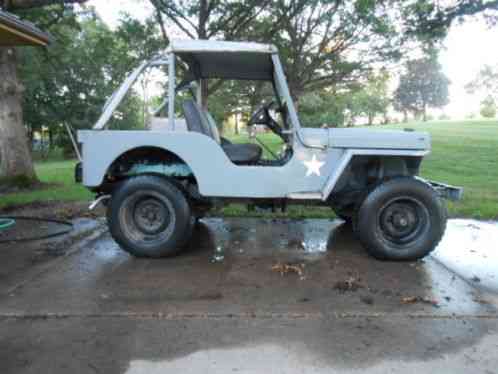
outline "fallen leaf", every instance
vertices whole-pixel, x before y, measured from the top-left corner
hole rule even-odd
[[[277,263],[271,267],[271,271],[279,272],[282,277],[285,274],[291,273],[295,273],[299,275],[300,279],[303,280],[305,279],[304,272],[304,264],[293,264]]]
[[[403,297],[400,301],[404,304],[409,304],[422,303],[431,305],[435,307],[439,307],[439,303],[436,300],[424,297],[416,296],[410,296],[408,297]]]

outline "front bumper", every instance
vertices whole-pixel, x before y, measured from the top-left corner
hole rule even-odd
[[[431,181],[425,181],[430,184],[433,189],[436,190],[440,197],[444,198],[448,200],[455,201],[461,200],[463,196],[463,191],[464,191],[462,187],[457,187],[437,182]]]

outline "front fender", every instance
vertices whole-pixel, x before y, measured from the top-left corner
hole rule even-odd
[[[354,157],[359,156],[386,157],[423,157],[429,154],[430,150],[399,150],[365,149],[346,149],[340,157],[336,166],[326,182],[322,191],[322,200],[325,201],[327,200],[337,184],[337,183]]]

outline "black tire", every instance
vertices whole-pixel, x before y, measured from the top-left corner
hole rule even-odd
[[[113,193],[107,212],[108,227],[113,238],[124,250],[137,257],[151,257],[155,258],[175,255],[182,249],[191,236],[194,221],[191,212],[189,204],[184,194],[175,185],[164,178],[152,176],[138,176],[124,181]]]
[[[400,177],[385,182],[379,185],[370,192],[361,205],[357,216],[356,227],[359,240],[369,253],[377,259],[404,261],[420,259],[434,250],[445,232],[447,215],[445,205],[434,190],[427,183],[412,177]]]

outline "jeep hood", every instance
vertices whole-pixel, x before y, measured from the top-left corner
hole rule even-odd
[[[430,150],[431,144],[430,135],[426,132],[376,129],[354,128],[335,128],[331,129],[301,128],[300,133],[301,139],[306,146],[323,148],[327,147],[342,148],[379,149]]]

